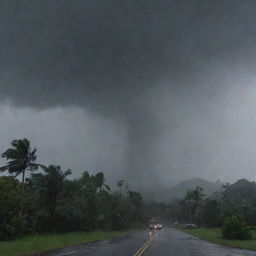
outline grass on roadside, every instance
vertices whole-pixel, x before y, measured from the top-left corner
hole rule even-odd
[[[180,229],[183,231],[187,233],[200,238],[214,243],[232,247],[247,249],[252,250],[256,250],[256,235],[255,231],[252,232],[253,236],[251,240],[247,240],[243,241],[239,240],[230,240],[222,238],[221,229],[219,228],[200,228],[196,229]]]
[[[73,245],[82,243],[91,242],[124,235],[137,231],[133,229],[133,230],[118,231],[106,232],[101,231],[83,232],[77,232],[61,234],[41,235],[29,236],[13,241],[4,241],[0,242],[0,256],[13,256],[30,255],[41,252]]]

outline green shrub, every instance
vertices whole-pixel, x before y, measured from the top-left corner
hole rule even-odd
[[[228,218],[227,218],[222,229],[222,234],[223,238],[230,239],[247,240],[251,239],[252,235],[251,234],[248,226],[244,220],[239,216],[235,215],[232,216]]]

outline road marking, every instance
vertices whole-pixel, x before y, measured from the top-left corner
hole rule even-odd
[[[152,240],[147,240],[149,241],[146,241],[134,255],[135,256],[141,256],[142,254],[145,250],[151,241]]]
[[[155,234],[151,236],[151,233],[150,235],[150,239],[146,241],[134,255],[135,256],[142,256],[144,252],[152,241],[156,235],[156,232]]]

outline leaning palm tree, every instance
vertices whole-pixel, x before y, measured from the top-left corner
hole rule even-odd
[[[104,173],[102,172],[97,173],[94,177],[93,175],[93,177],[95,181],[97,187],[97,189],[98,187],[100,192],[106,189],[106,190],[110,191],[110,187],[105,183]]]
[[[13,147],[7,149],[2,155],[3,158],[6,158],[7,162],[8,160],[7,165],[0,167],[0,171],[8,171],[11,175],[12,173],[16,177],[22,174],[22,205],[21,207],[23,212],[24,191],[24,187],[25,173],[27,171],[33,172],[38,168],[38,164],[34,163],[36,159],[36,149],[31,150],[30,143],[29,139],[24,138],[24,139],[13,140],[11,144],[12,146]]]

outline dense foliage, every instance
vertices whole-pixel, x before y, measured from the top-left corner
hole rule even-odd
[[[239,216],[233,215],[226,219],[222,231],[222,236],[227,239],[250,240],[252,236],[250,232],[249,228],[245,221]]]
[[[183,199],[173,199],[168,202],[145,202],[139,192],[130,190],[123,179],[117,180],[117,189],[112,191],[106,183],[104,173],[100,172],[94,174],[84,171],[80,177],[74,179],[70,179],[71,170],[64,170],[58,165],[46,165],[35,163],[36,157],[36,149],[31,150],[30,143],[27,139],[13,140],[10,148],[1,155],[7,160],[6,166],[0,167],[0,171],[8,171],[10,176],[0,176],[0,216],[1,220],[0,227],[0,240],[7,239],[17,236],[30,233],[46,233],[94,230],[98,229],[107,230],[116,230],[145,225],[152,216],[160,219],[168,225],[175,223],[183,224],[193,223],[201,226],[212,227],[223,227],[223,236],[227,238],[246,239],[250,238],[246,222],[252,226],[256,225],[256,183],[245,180],[241,180],[231,185],[224,185],[222,191],[207,197],[200,186],[188,191]]]
[[[22,219],[19,213],[20,209],[21,197],[20,189],[21,191],[21,185],[15,178],[2,176],[3,177],[0,177],[0,218],[1,219],[0,226],[0,239],[6,238],[15,235],[15,234],[20,232],[21,230]]]
[[[143,200],[141,196],[138,192],[130,190],[127,186],[124,188],[124,181],[118,181],[118,191],[112,191],[105,181],[104,173],[100,172],[94,175],[90,174],[86,171],[82,173],[81,177],[74,179],[67,179],[72,170],[62,170],[60,166],[51,165],[47,166],[40,164],[32,164],[31,160],[36,160],[35,149],[31,152],[28,140],[15,140],[12,144],[13,148],[8,149],[2,156],[4,157],[8,156],[9,163],[0,170],[5,171],[9,171],[10,176],[0,176],[0,216],[1,220],[0,227],[0,240],[7,239],[17,236],[29,233],[85,231],[98,229],[109,230],[116,230],[141,225],[145,219],[143,208]],[[34,171],[38,168],[38,172],[30,172],[28,178],[19,180],[17,176],[31,170]],[[15,154],[10,155],[9,153],[15,151]]]
[[[195,189],[188,191],[183,199],[176,199],[164,204],[162,203],[158,205],[157,209],[161,209],[160,214],[163,214],[162,218],[169,219],[169,221],[178,224],[176,225],[191,224],[195,224],[199,226],[203,226],[212,228],[217,227],[223,227],[223,238],[234,239],[250,239],[251,236],[249,230],[248,225],[255,226],[256,212],[256,183],[247,181],[248,180],[242,179],[231,185],[227,184],[223,185],[223,191],[218,194],[213,194],[212,196],[204,197],[203,189],[197,186]]]

